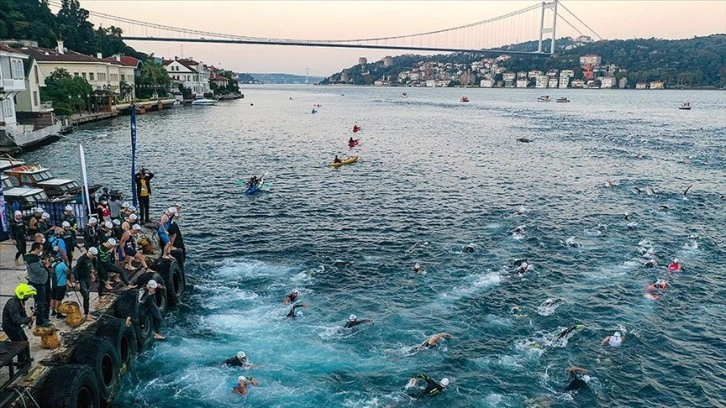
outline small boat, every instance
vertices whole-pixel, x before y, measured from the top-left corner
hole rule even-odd
[[[358,161],[358,156],[352,156],[345,159],[338,163],[332,162],[331,162],[327,165],[333,167],[337,168],[342,166],[343,165],[352,164]]]
[[[685,102],[678,108],[681,110],[690,110],[691,108],[690,102]]]
[[[209,99],[205,98],[203,94],[197,94],[191,104],[194,106],[212,106],[216,105],[217,101],[213,99]]]
[[[49,198],[61,197],[69,199],[74,199],[82,193],[83,189],[77,181],[70,179],[62,179],[54,177],[50,170],[40,165],[23,164],[4,171],[5,175],[15,179],[17,185],[43,189]],[[99,184],[89,186],[89,194],[93,194],[102,186]]]
[[[354,125],[352,129],[353,133],[356,133],[360,131],[361,129],[361,127],[357,125]]]
[[[460,102],[467,103],[465,102],[469,102],[469,98],[467,96],[463,96],[460,98]]]
[[[360,137],[359,139],[354,139],[353,141],[349,141],[348,144],[349,147],[352,148],[358,145],[360,141]]]
[[[545,95],[537,98],[537,101],[540,102],[549,102],[551,100],[549,95]]]
[[[408,94],[406,92],[402,92],[401,95],[402,98],[407,98]]]
[[[571,101],[567,98],[565,97],[561,97],[556,100],[557,103],[568,103]]]
[[[262,189],[264,182],[264,177],[260,177],[257,183],[253,185],[246,184],[248,185],[244,191],[244,194],[249,195],[255,194],[256,193]]]

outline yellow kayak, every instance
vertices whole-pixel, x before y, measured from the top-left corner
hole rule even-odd
[[[331,162],[327,165],[329,166],[336,167],[336,168],[341,166],[343,165],[355,163],[358,159],[358,156],[352,156],[342,160],[340,163]]]

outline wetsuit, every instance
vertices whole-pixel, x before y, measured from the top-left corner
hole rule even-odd
[[[12,222],[10,226],[10,236],[15,242],[17,250],[15,257],[16,261],[23,255],[27,252],[26,237],[25,239],[26,232],[26,228],[25,223],[22,219],[18,221],[13,218]]]
[[[96,263],[99,280],[98,291],[98,295],[102,296],[105,288],[105,284],[109,279],[109,272],[117,273],[125,284],[130,284],[124,270],[115,265],[113,258],[113,248],[110,249],[103,245],[98,246],[98,260]]]
[[[240,361],[237,357],[233,357],[226,360],[224,361],[225,365],[232,366],[247,367],[248,363],[244,361]]]
[[[92,247],[96,247],[100,244],[98,231],[96,227],[90,225],[86,225],[83,231],[84,243],[84,247],[87,249]]]
[[[71,229],[66,229],[68,230],[64,230],[64,234],[63,234],[62,238],[65,244],[66,250],[66,254],[68,258],[69,267],[73,266],[72,265],[73,259],[73,252],[76,246],[76,242],[75,231]]]
[[[41,233],[47,238],[49,234],[49,230],[50,226],[48,222],[46,221],[38,221],[36,225],[37,229],[37,233]]]
[[[179,228],[178,224],[176,222],[172,222],[168,230],[170,235],[175,235],[174,243],[172,241],[172,246],[176,248],[181,250],[182,254],[182,259],[181,263],[183,263],[186,258],[186,250],[182,235]]]
[[[90,286],[91,282],[90,280],[94,262],[85,254],[79,258],[77,263],[73,270],[73,274],[80,287],[80,291],[83,298],[83,304],[84,314],[88,316],[90,305],[89,306],[90,298]]]
[[[36,313],[38,317],[37,326],[44,326],[49,322],[50,290],[50,283],[48,271],[41,262],[39,256],[31,252],[25,255],[26,268],[28,275],[28,281],[36,290],[36,294],[34,298]]]
[[[581,389],[587,386],[587,382],[582,379],[580,375],[576,372],[572,371],[570,371],[570,376],[571,380],[567,387],[566,387],[565,391],[576,391]]]
[[[145,287],[139,290],[139,294],[138,299],[140,307],[149,315],[152,317],[155,333],[160,333],[160,326],[162,319],[160,311],[155,301],[155,293],[151,295],[146,287]]]
[[[103,228],[98,231],[98,235],[97,240],[98,244],[105,243],[110,238],[114,236],[114,232],[113,229],[106,230]]]
[[[557,335],[556,339],[561,339],[568,335],[570,333],[577,329],[579,325],[574,325],[570,327],[564,330],[564,331]]]
[[[61,224],[62,226],[62,222],[67,221],[70,225],[72,230],[75,230],[77,225],[77,220],[74,214],[65,214],[65,212],[61,218]]]
[[[29,325],[32,321],[27,315],[25,307],[25,302],[13,295],[5,304],[2,315],[2,329],[11,341],[28,341],[28,338],[21,325]],[[29,350],[29,351],[18,356],[19,363],[27,362],[30,359]]]
[[[298,297],[299,295],[300,294],[296,295],[291,293],[284,298],[289,300],[289,303],[294,303]]]
[[[295,318],[296,316],[296,309],[300,307],[303,307],[303,304],[295,304],[297,305],[293,305],[286,317],[289,318]]]
[[[433,396],[437,395],[444,391],[445,387],[442,386],[438,383],[432,380],[428,375],[424,374],[420,374],[415,377],[426,381],[427,385],[425,389],[420,392],[416,394],[410,395],[411,397],[416,398],[421,398]]]
[[[361,320],[347,321],[344,327],[347,328],[351,328],[370,321],[370,319],[363,319]]]

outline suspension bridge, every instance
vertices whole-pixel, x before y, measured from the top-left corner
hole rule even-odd
[[[538,41],[537,51],[506,50],[511,54],[554,54],[558,25],[562,23],[566,24],[565,31],[573,35],[601,38],[598,34],[572,12],[559,0],[548,0],[504,15],[454,27],[403,35],[379,36],[370,38],[305,40],[301,39],[271,38],[222,33],[170,26],[116,16],[89,10],[89,19],[97,25],[120,28],[123,32],[122,37],[125,41],[141,41],[187,43],[247,44],[257,45],[370,49],[449,53],[456,52],[481,53],[502,53],[501,47],[527,41]],[[49,0],[48,5],[61,8],[61,0]],[[546,41],[549,41],[549,50],[542,49]]]

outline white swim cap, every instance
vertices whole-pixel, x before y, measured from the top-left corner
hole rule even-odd
[[[351,314],[348,319],[349,321],[353,321],[357,320],[357,316],[355,314]]]
[[[621,337],[621,335],[619,331],[617,331],[612,335],[615,337]]]
[[[180,202],[176,202],[175,205],[175,207],[179,207],[181,208],[183,207],[181,203]]]
[[[170,207],[167,209],[167,213],[168,212],[172,214],[176,214],[177,212],[176,208],[174,207]]]
[[[17,209],[14,213],[15,216],[20,215],[22,216],[22,212],[18,210]]]
[[[92,217],[88,220],[88,224],[96,224],[98,220],[96,219],[98,218]]]
[[[676,259],[673,259],[673,263],[679,264],[677,263],[679,263],[679,259],[678,258],[674,258]]]
[[[46,212],[44,212],[41,217],[41,218],[50,219],[50,214]]]
[[[97,248],[93,247],[92,247],[88,249],[88,252],[92,254],[93,255],[97,255],[98,253],[98,252]]]
[[[153,289],[156,289],[158,286],[157,282],[153,279],[148,281],[147,286]]]
[[[134,221],[138,219],[137,215],[135,214],[130,214],[129,217],[130,220]]]
[[[63,221],[62,223],[62,227],[65,228],[70,228],[71,225],[70,224],[68,221]]]
[[[113,238],[109,238],[107,241],[107,243],[113,246],[117,245],[117,243],[115,239]]]
[[[42,213],[44,210],[40,207],[36,207],[35,209],[34,207],[34,212],[38,213],[38,212]]]
[[[107,221],[104,223],[104,227],[109,228],[107,229],[112,229],[113,227],[113,223],[109,221]]]
[[[417,263],[414,265],[414,269],[420,269],[421,267],[419,263]]]
[[[70,205],[66,205],[68,206],[65,206],[64,210],[67,211],[73,211],[73,209]]]
[[[293,289],[292,292],[294,294],[299,294],[299,290],[297,289]]]
[[[237,358],[241,360],[246,358],[246,354],[242,351],[239,351],[236,356],[237,356]]]
[[[132,228],[134,230],[138,231],[142,229],[142,227],[138,224],[134,224]]]
[[[247,380],[248,379],[244,376],[239,376],[238,379],[239,382],[246,382]]]
[[[112,221],[113,225],[120,225],[121,223],[121,221],[117,219],[115,219]]]
[[[440,385],[444,387],[448,386],[450,381],[449,380],[448,378],[444,378],[440,381]]]
[[[123,202],[121,206],[121,208],[127,208],[129,207],[129,203],[127,202]]]

